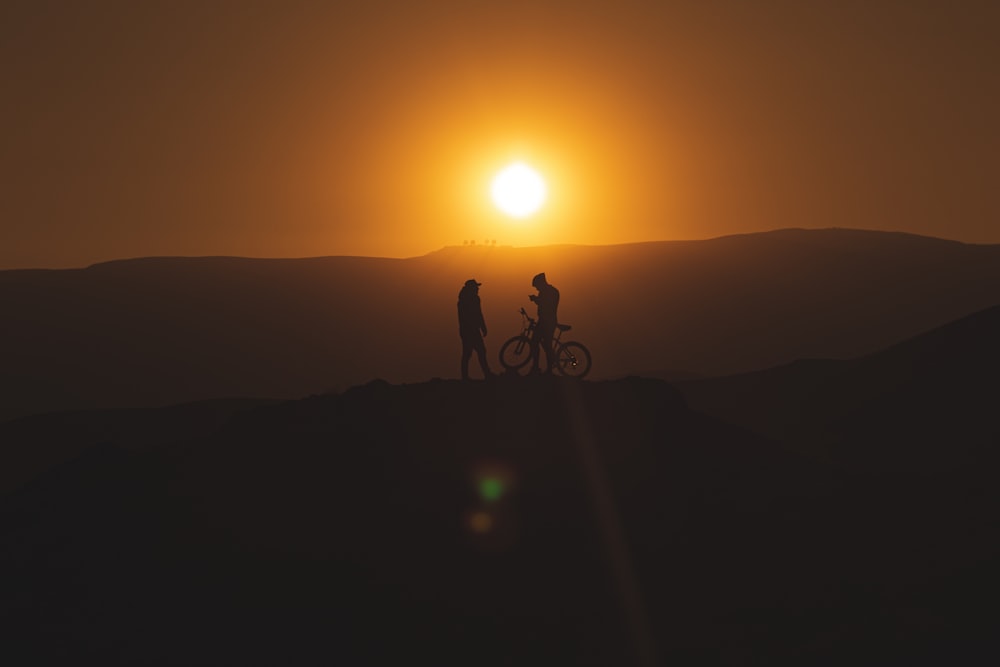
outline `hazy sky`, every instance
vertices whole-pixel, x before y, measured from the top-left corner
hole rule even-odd
[[[93,1],[5,0],[0,6],[0,143],[0,268],[79,266],[109,259],[150,255],[312,256],[334,254],[413,256],[472,238],[521,245],[699,238],[793,226],[901,230],[974,242],[1000,242],[1000,3],[855,0],[733,1],[402,2],[157,0]],[[515,157],[533,163],[549,181],[550,202],[540,215],[513,224],[492,208],[487,193],[490,176]]]

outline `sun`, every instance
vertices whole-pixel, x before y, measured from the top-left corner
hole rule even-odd
[[[491,189],[492,198],[497,207],[506,214],[516,218],[525,218],[539,210],[546,200],[547,192],[546,184],[542,177],[535,169],[521,162],[516,162],[509,165],[499,172],[492,182]]]

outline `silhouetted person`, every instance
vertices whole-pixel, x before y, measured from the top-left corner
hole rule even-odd
[[[557,310],[560,296],[558,290],[547,282],[545,274],[540,272],[532,279],[532,284],[538,291],[538,295],[529,295],[529,299],[537,304],[537,321],[532,341],[532,373],[539,373],[539,346],[544,349],[546,360],[547,372],[551,371],[554,364],[553,338],[557,323]]]
[[[463,380],[469,379],[468,372],[469,361],[473,351],[476,352],[484,377],[489,378],[493,375],[488,365],[483,337],[487,335],[487,329],[481,307],[481,302],[478,292],[481,284],[472,279],[466,281],[458,296],[458,309],[459,331],[462,342],[461,375]]]

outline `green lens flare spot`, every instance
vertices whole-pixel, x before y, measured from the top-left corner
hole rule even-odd
[[[480,480],[479,487],[480,494],[483,499],[490,502],[499,500],[503,493],[504,489],[503,482],[499,479],[492,477],[488,477]]]

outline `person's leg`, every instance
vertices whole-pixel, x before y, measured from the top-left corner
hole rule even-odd
[[[475,342],[475,348],[484,378],[488,378],[493,375],[489,367],[487,360],[485,344],[482,338],[480,336]]]
[[[462,340],[461,373],[461,378],[465,380],[469,379],[468,372],[468,368],[473,348],[467,339],[463,337]]]
[[[553,332],[544,331],[539,341],[540,345],[544,350],[546,362],[546,372],[551,372],[555,364],[555,361],[553,347]]]
[[[532,335],[530,342],[531,368],[530,373],[539,373],[539,365],[540,361],[539,356],[539,344],[540,342],[537,330],[536,330],[534,335]]]

